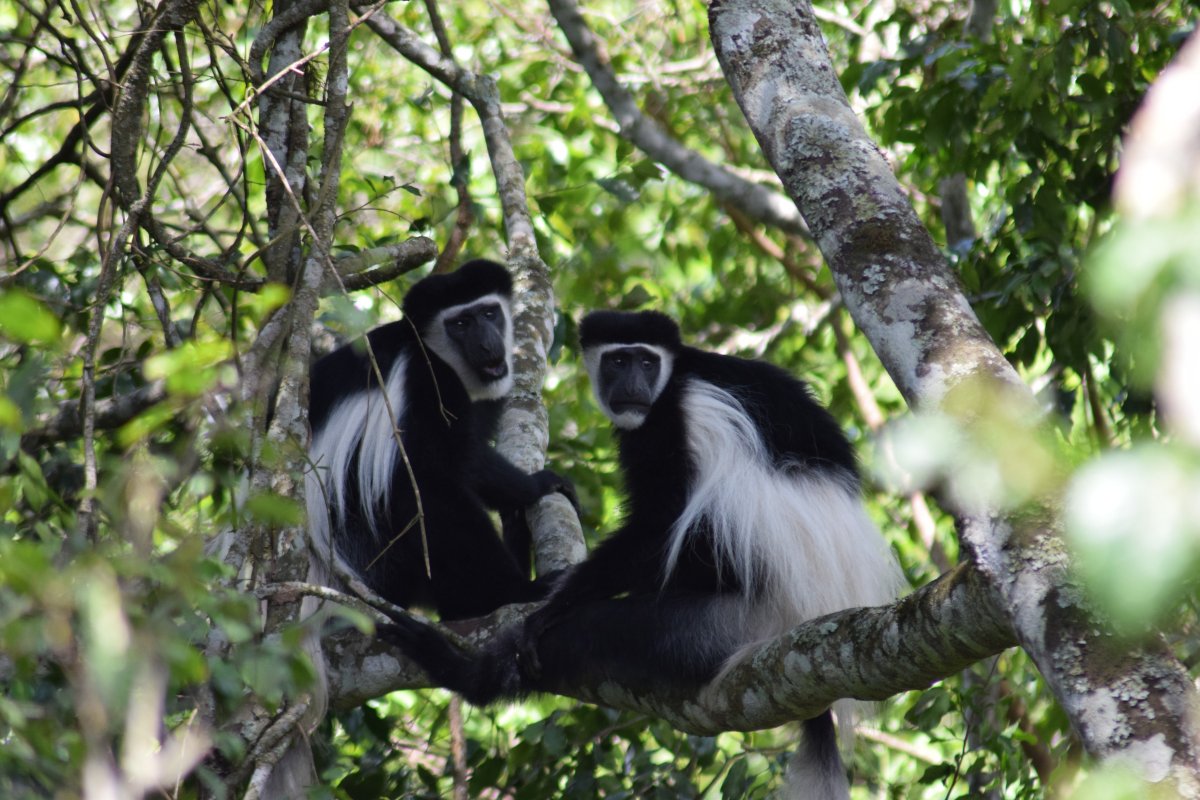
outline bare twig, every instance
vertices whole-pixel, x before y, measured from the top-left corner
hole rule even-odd
[[[711,162],[680,144],[658,122],[642,113],[632,95],[621,85],[612,71],[610,60],[602,45],[588,27],[573,0],[549,0],[550,9],[572,48],[578,61],[584,68],[616,119],[623,135],[648,155],[685,180],[704,186],[723,204],[736,206],[750,217],[789,232],[807,236],[807,228],[793,202],[782,193],[744,180]]]
[[[450,270],[457,259],[474,219],[469,188],[469,162],[463,149],[461,138],[462,132],[463,96],[455,91],[451,95],[450,116],[449,153],[452,173],[451,182],[456,192],[458,200],[455,223],[450,235],[432,271],[440,273]],[[453,59],[452,46],[437,4],[436,0],[425,0],[425,5],[442,55],[448,59]]]

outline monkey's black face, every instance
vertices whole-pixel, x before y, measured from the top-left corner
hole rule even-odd
[[[648,345],[607,345],[597,351],[586,355],[595,393],[605,413],[619,428],[632,429],[641,425],[665,385],[670,372],[670,353],[662,348]]]
[[[506,318],[502,308],[498,302],[487,302],[468,307],[445,319],[443,323],[448,338],[459,350],[467,363],[485,381],[495,381],[505,378],[509,372],[506,336]]]
[[[473,400],[496,399],[504,396],[512,387],[511,360],[513,342],[508,299],[496,294],[489,294],[472,302],[448,308],[437,316],[422,336],[428,347],[453,368]]]
[[[626,413],[647,414],[655,398],[655,389],[661,369],[661,359],[656,353],[641,347],[627,347],[608,351],[601,357],[600,368],[601,383],[605,388],[608,404],[612,410],[618,414]]]

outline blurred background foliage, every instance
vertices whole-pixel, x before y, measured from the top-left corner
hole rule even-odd
[[[614,443],[576,358],[573,327],[585,309],[658,307],[678,318],[692,343],[776,362],[803,376],[844,425],[871,470],[870,507],[917,586],[958,558],[952,520],[936,510],[924,521],[922,488],[962,475],[1018,505],[1034,493],[1060,497],[1097,599],[1135,636],[1162,624],[1193,671],[1200,659],[1196,624],[1200,451],[1163,421],[1155,391],[1165,307],[1200,288],[1200,221],[1194,211],[1155,225],[1119,223],[1109,203],[1123,133],[1142,96],[1190,32],[1195,12],[1188,2],[1003,2],[984,39],[964,31],[965,4],[937,0],[821,3],[823,28],[847,92],[957,270],[989,332],[1043,400],[1054,430],[996,459],[996,441],[964,445],[938,420],[910,420],[876,449],[878,421],[905,417],[904,402],[844,312],[813,244],[754,224],[654,162],[624,140],[542,4],[525,0],[466,0],[441,6],[456,60],[497,78],[514,147],[524,168],[540,251],[553,273],[561,315],[546,396],[551,418],[550,462],[575,479],[593,542],[620,519]],[[149,240],[137,239],[103,308],[96,396],[102,402],[164,386],[151,406],[95,436],[102,526],[92,538],[80,530],[82,440],[77,431],[44,436],[47,418],[79,399],[82,350],[102,268],[99,254],[123,220],[106,194],[112,70],[152,6],[134,1],[0,0],[0,244],[5,264],[0,298],[0,796],[79,796],[87,748],[123,746],[144,687],[163,684],[161,712],[171,730],[185,725],[201,686],[230,708],[249,690],[274,699],[311,679],[291,633],[263,639],[252,598],[219,588],[228,576],[204,548],[214,534],[253,517],[287,524],[297,509],[280,497],[233,503],[247,457],[247,435],[224,416],[241,354],[287,290],[241,291],[202,280]],[[653,719],[548,698],[465,714],[471,795],[491,797],[763,798],[780,780],[791,731],[688,737]],[[859,727],[855,797],[1038,797],[1079,787],[1081,753],[1031,664],[1015,649],[923,693],[897,697]],[[352,120],[342,175],[337,245],[348,253],[422,234],[446,241],[459,205],[451,178],[466,178],[475,219],[463,256],[504,254],[501,214],[477,118],[466,112],[461,161],[448,157],[449,91],[361,28],[350,43]],[[146,118],[141,169],[153,170],[190,103],[195,121],[153,203],[191,249],[261,277],[265,198],[244,60],[270,6],[208,2],[179,50],[164,48]],[[725,84],[707,37],[706,6],[696,0],[618,0],[585,12],[642,109],[689,147],[751,179],[772,180]],[[445,797],[451,790],[450,732],[444,692],[398,693],[326,720],[317,750],[327,797]],[[322,304],[327,347],[395,317],[409,277]],[[975,235],[950,241],[942,218],[942,180],[963,177]],[[434,43],[424,4],[391,2],[384,10]],[[212,625],[238,647],[219,661],[195,646]],[[316,53],[327,37],[320,16],[308,28],[305,51]],[[323,56],[317,55],[311,93],[320,96]],[[321,106],[310,105],[310,120],[319,142]]]

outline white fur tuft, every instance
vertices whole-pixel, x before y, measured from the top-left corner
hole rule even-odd
[[[751,597],[759,597],[753,630],[748,632],[747,643],[774,637],[804,621],[845,608],[882,605],[894,600],[905,583],[893,553],[867,514],[849,476],[839,475],[828,468],[802,464],[774,465],[754,421],[732,394],[706,381],[692,378],[684,388],[683,406],[687,427],[687,441],[697,474],[687,506],[673,527],[666,566],[668,575],[678,559],[690,529],[705,522],[711,529],[718,563],[730,565]]]
[[[513,367],[514,332],[510,302],[506,297],[498,294],[488,294],[470,302],[449,307],[438,313],[427,329],[419,332],[426,347],[448,364],[458,376],[472,401],[493,400],[505,397],[512,389],[514,380]],[[462,357],[457,345],[451,340],[445,329],[444,320],[473,307],[497,302],[501,307],[504,319],[505,358],[508,369],[506,375],[499,380],[483,382]]]
[[[652,403],[658,399],[664,389],[672,373],[674,356],[670,350],[659,346],[643,343],[611,343],[592,347],[585,350],[583,357],[594,395],[602,411],[616,427],[625,430],[637,429],[644,422],[646,414],[630,412],[615,413],[602,394],[605,389],[600,380],[599,369],[603,355],[614,350],[638,347],[654,352],[660,359],[660,369],[657,381],[653,391]]]
[[[375,527],[374,511],[379,502],[388,507],[392,475],[399,453],[394,438],[391,420],[381,391],[377,388],[350,395],[333,408],[324,426],[314,436],[309,452],[313,466],[306,475],[306,499],[311,543],[320,557],[327,560],[335,554],[331,539],[332,524],[342,525],[347,511],[347,477],[355,452],[359,457],[357,475],[361,508],[373,531]],[[401,354],[393,363],[385,383],[392,412],[400,425],[405,411],[404,388],[408,358]]]
[[[359,449],[358,476],[362,512],[369,521],[372,531],[378,535],[373,511],[377,503],[382,502],[385,512],[390,510],[392,476],[400,453],[395,438],[392,414],[395,418],[395,427],[401,428],[405,413],[405,389],[407,366],[407,358],[401,356],[396,358],[385,384],[390,405],[390,414],[381,392],[375,391],[368,394]],[[338,512],[344,515],[344,507],[339,505]]]

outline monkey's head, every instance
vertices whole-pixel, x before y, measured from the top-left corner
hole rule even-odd
[[[403,303],[404,314],[412,322],[426,347],[449,365],[456,372],[472,401],[499,399],[511,390],[513,383],[512,369],[513,333],[511,318],[512,280],[506,268],[493,261],[478,259],[466,263],[454,272],[426,277],[411,287]]]
[[[636,429],[643,423],[670,380],[675,357],[681,346],[679,329],[675,322],[663,314],[651,311],[636,312],[597,311],[585,316],[580,325],[580,343],[594,393],[602,410],[618,428],[626,430]]]

